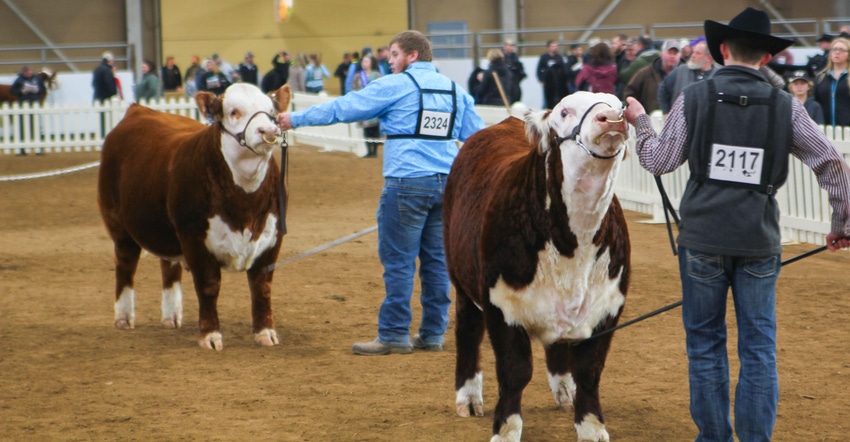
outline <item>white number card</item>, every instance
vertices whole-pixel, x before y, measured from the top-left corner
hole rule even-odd
[[[758,185],[760,183],[763,163],[764,159],[764,149],[738,146],[733,146],[718,144],[712,144],[712,155],[709,173],[709,178],[716,180],[736,182],[741,183]]]
[[[451,113],[447,112],[443,112],[423,110],[419,130],[420,135],[424,135],[444,137],[449,137],[450,135],[449,131],[450,125]]]

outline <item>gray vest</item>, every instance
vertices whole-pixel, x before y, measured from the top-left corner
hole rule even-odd
[[[680,205],[681,223],[678,241],[681,246],[704,252],[735,256],[766,256],[781,254],[781,234],[779,224],[779,208],[774,197],[776,190],[786,181],[788,169],[788,154],[792,136],[790,95],[771,86],[758,71],[738,66],[730,66],[716,70],[712,79],[695,83],[685,89],[685,116],[688,128],[689,168],[691,173]]]

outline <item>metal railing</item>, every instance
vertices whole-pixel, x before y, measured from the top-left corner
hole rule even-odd
[[[833,35],[837,35],[841,26],[850,25],[850,17],[837,17],[835,18],[827,19],[823,20],[823,32]]]
[[[31,65],[35,67],[46,67],[52,70],[64,70],[73,72],[88,71],[101,62],[103,51],[112,51],[117,67],[132,68],[133,50],[133,45],[123,42],[105,42],[103,43],[93,43],[45,45],[0,46],[0,67],[15,66],[9,72],[18,72],[23,65]]]

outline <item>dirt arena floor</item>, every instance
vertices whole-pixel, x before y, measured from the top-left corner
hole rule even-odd
[[[374,338],[383,287],[374,232],[277,269],[273,286],[273,305],[281,346],[260,349],[252,341],[248,287],[244,274],[225,273],[219,305],[225,349],[219,353],[198,348],[197,307],[190,275],[184,275],[184,327],[175,331],[160,327],[160,287],[158,261],[150,256],[142,260],[137,273],[136,328],[128,332],[113,329],[113,247],[101,222],[96,204],[97,167],[72,174],[24,181],[0,182],[0,441],[94,440],[223,441],[489,441],[497,390],[491,349],[484,343],[485,418],[456,417],[453,386],[455,341],[450,328],[444,352],[376,357],[354,356],[350,344]],[[775,441],[847,441],[850,437],[850,320],[850,254],[825,252],[784,267],[778,287],[780,404]],[[697,434],[688,414],[687,366],[679,308],[616,332],[601,385],[601,400],[612,441],[687,441]],[[321,152],[310,146],[291,146],[288,184],[292,195],[282,260],[375,225],[375,211],[382,183],[380,160],[361,159],[349,154]],[[678,272],[663,225],[641,223],[645,216],[628,212],[632,243],[633,280],[621,322],[680,300]],[[534,344],[536,373],[524,394],[525,441],[575,441],[572,416],[556,408],[548,388],[540,344]],[[98,161],[98,153],[67,153],[42,156],[0,156],[0,176],[46,171]],[[805,244],[786,247],[785,259],[817,247]],[[734,316],[730,316],[730,349],[736,373]]]

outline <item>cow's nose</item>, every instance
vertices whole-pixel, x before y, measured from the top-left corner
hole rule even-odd
[[[258,129],[263,139],[267,143],[271,143],[275,142],[278,136],[281,132],[279,127],[275,126],[263,126]]]
[[[596,116],[597,121],[601,123],[615,124],[623,121],[624,113],[620,110],[616,110],[612,109],[607,111],[601,112]]]

